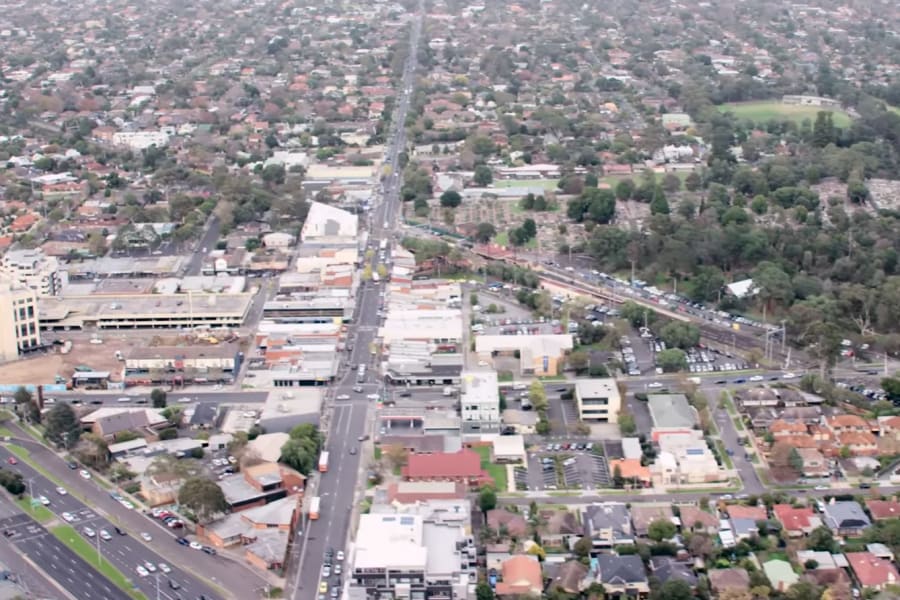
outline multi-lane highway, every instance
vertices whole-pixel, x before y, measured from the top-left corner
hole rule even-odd
[[[330,410],[327,425],[325,449],[330,455],[330,469],[319,477],[315,492],[321,499],[319,519],[307,522],[304,538],[300,542],[300,567],[295,569],[292,580],[292,596],[295,600],[319,598],[321,582],[326,584],[328,591],[343,584],[339,576],[322,577],[323,558],[327,549],[345,550],[354,506],[360,500],[355,496],[360,478],[360,438],[368,433],[373,402],[366,396],[379,392],[382,386],[375,372],[375,356],[370,353],[370,347],[376,336],[379,319],[378,311],[385,283],[369,282],[360,285],[354,321],[348,331],[348,342],[353,348],[346,367],[340,374],[329,395]],[[410,32],[410,48],[392,121],[392,127],[384,162],[398,168],[398,156],[405,146],[405,125],[416,66],[416,56],[422,21],[420,7]],[[379,240],[391,240],[399,214],[400,175],[396,172],[385,178],[369,219],[369,249],[374,249],[371,266],[373,273],[377,265]],[[367,375],[364,382],[357,382],[357,366],[367,364]],[[350,400],[334,400],[348,395]],[[389,256],[389,246],[385,253]]]
[[[18,442],[30,452],[30,457],[58,481],[62,482],[69,493],[63,495],[56,491],[58,484],[48,479],[20,459],[15,467],[4,464],[11,455],[6,448],[0,448],[0,461],[6,466],[21,472],[35,497],[46,496],[52,503],[47,507],[56,514],[60,523],[65,523],[61,513],[69,513],[75,517],[74,521],[67,523],[81,532],[86,525],[98,533],[103,528],[113,535],[113,540],[101,544],[101,550],[113,565],[135,581],[141,590],[156,596],[154,577],[140,578],[135,569],[145,562],[168,564],[174,570],[160,581],[168,590],[168,578],[183,586],[179,592],[160,590],[160,598],[197,598],[201,594],[209,599],[229,597],[238,598],[256,598],[266,581],[248,567],[222,555],[212,556],[175,543],[175,533],[139,512],[125,507],[90,480],[84,480],[49,449],[34,442],[29,442],[24,434]],[[151,535],[149,543],[139,537],[143,531]],[[122,536],[115,534],[116,525],[128,535]],[[16,433],[17,429],[12,423],[6,425]],[[206,580],[216,586],[215,590]]]

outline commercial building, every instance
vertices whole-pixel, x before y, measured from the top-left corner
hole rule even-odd
[[[321,411],[323,395],[321,387],[310,387],[306,386],[286,391],[276,391],[269,394],[260,414],[258,423],[266,432],[287,432],[301,424],[318,424]]]
[[[64,275],[60,271],[58,260],[54,257],[48,257],[39,249],[8,250],[0,262],[0,273],[1,273],[33,290],[40,296],[53,296],[60,293],[63,285]]]
[[[301,232],[300,237],[302,242],[317,244],[351,240],[355,241],[359,233],[357,216],[335,207],[318,202],[311,202],[308,214]]]
[[[64,330],[94,327],[98,329],[185,328],[205,327],[210,328],[234,328],[242,325],[252,300],[251,293],[227,294],[188,293],[184,294],[96,295],[70,295],[39,298],[40,325],[43,330]]]
[[[586,423],[618,423],[618,414],[621,409],[622,399],[616,381],[611,378],[601,378],[599,379],[580,379],[575,382],[574,395],[580,419]]]
[[[371,598],[443,598],[457,600],[474,600],[477,580],[477,563],[475,542],[471,530],[471,503],[467,500],[432,500],[427,502],[413,504],[373,505],[370,514],[360,515],[355,548],[349,570],[350,584],[346,598],[353,600],[367,600]]]
[[[236,343],[196,346],[167,346],[137,347],[130,349],[125,357],[125,372],[124,377],[126,385],[180,385],[194,383],[229,383],[233,381],[234,375],[239,370],[243,355]]]
[[[653,394],[648,396],[648,406],[652,424],[651,436],[654,441],[658,441],[661,435],[675,433],[690,433],[698,424],[698,417],[695,409],[689,405],[686,397],[682,394]]]
[[[113,134],[112,139],[113,144],[120,146],[124,146],[137,151],[144,150],[152,146],[163,147],[167,145],[169,140],[169,134],[159,131],[140,131],[138,132],[118,132]]]
[[[35,291],[16,281],[4,276],[0,278],[0,362],[6,362],[16,360],[20,354],[41,346],[39,323],[39,313],[37,303],[37,295]]]
[[[499,433],[501,425],[500,403],[499,399],[498,378],[496,371],[491,370],[467,371],[462,374],[460,399],[462,434],[484,434]]]
[[[455,453],[411,454],[408,458],[407,464],[402,470],[402,475],[406,481],[451,481],[464,483],[471,488],[477,488],[481,485],[492,481],[488,473],[481,468],[480,455],[472,450],[468,449],[463,449]]]
[[[650,468],[653,484],[661,487],[713,482],[727,479],[727,472],[720,467],[699,430],[693,430],[688,433],[672,433],[663,435],[658,438],[659,452],[656,460]]]
[[[566,354],[573,349],[572,335],[481,335],[476,338],[476,352],[483,360],[488,360],[498,355],[507,356],[519,356],[519,374],[529,376],[555,376],[560,374],[564,365]]]
[[[268,504],[289,496],[302,493],[304,489],[305,477],[287,466],[274,463],[263,463],[246,467],[239,473],[224,478],[219,481],[219,485],[231,510],[237,512]]]

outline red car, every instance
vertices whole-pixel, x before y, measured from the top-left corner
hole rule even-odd
[[[14,457],[10,457],[7,459],[7,463],[11,465],[16,465],[18,462],[16,458]]]

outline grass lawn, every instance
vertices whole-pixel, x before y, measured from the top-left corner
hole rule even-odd
[[[558,179],[539,179],[537,180],[498,180],[493,182],[493,187],[498,188],[528,188],[532,187],[537,188],[541,188],[547,190],[553,190],[557,189]]]
[[[30,455],[29,451],[25,448],[21,446],[14,444],[8,444],[7,449],[18,457],[24,460],[30,461]]]
[[[892,106],[888,106],[888,110],[895,113],[895,114],[900,115],[900,107]]]
[[[42,524],[50,523],[56,516],[48,509],[41,504],[33,505],[30,498],[22,498],[16,500],[17,505],[26,513]]]
[[[7,428],[5,427],[0,426],[0,436],[9,437],[13,437],[13,432]]]
[[[145,595],[134,590],[130,581],[125,575],[106,560],[98,560],[96,548],[72,527],[67,525],[61,525],[51,529],[51,533],[93,567],[106,577],[115,585],[127,593],[133,598],[141,600],[147,600]]]
[[[733,463],[731,457],[727,453],[724,443],[720,439],[716,439],[715,442],[718,451],[726,468],[731,469],[733,468]]]
[[[382,455],[382,451],[380,447],[375,447],[374,450],[374,456],[375,460],[380,460]]]
[[[507,484],[507,470],[505,465],[495,465],[490,462],[490,447],[486,446],[478,446],[473,449],[481,456],[481,466],[491,477],[494,481],[498,492],[504,492],[508,489]]]
[[[494,238],[494,243],[500,246],[508,246],[509,244],[508,234],[506,231],[502,231],[497,233],[497,234]]]
[[[737,118],[749,119],[755,122],[763,122],[771,120],[789,120],[799,123],[806,119],[815,120],[817,113],[823,110],[833,113],[833,119],[835,126],[845,128],[849,126],[852,120],[848,114],[838,109],[831,109],[813,106],[786,105],[778,101],[761,101],[757,102],[732,103],[721,105],[717,108],[724,112],[732,112]]]

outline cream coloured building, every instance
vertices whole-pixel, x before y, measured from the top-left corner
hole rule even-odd
[[[6,277],[0,276],[0,361],[5,362],[17,359],[21,351],[41,345],[38,319],[37,296],[35,291],[18,282]]]

